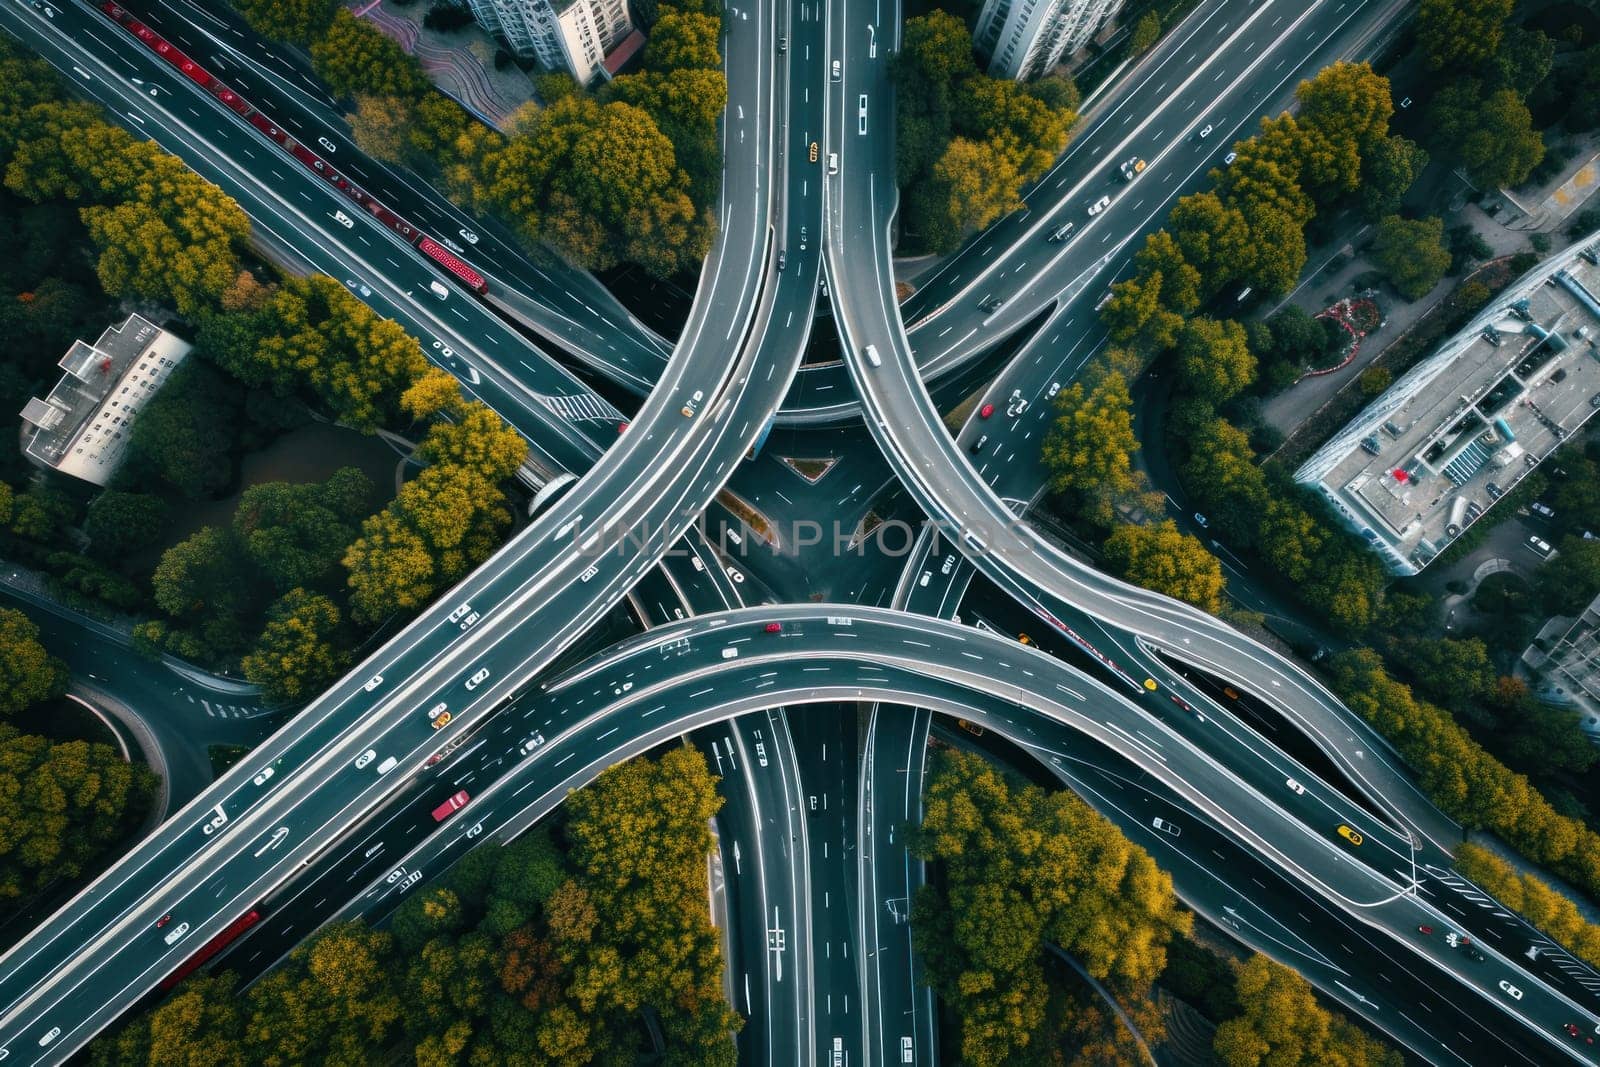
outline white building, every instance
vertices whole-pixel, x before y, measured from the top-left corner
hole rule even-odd
[[[606,57],[628,42],[630,56],[643,41],[629,41],[635,32],[626,0],[467,0],[474,17],[485,29],[504,38],[510,50],[520,57],[532,57],[546,69],[567,71],[581,84],[587,85],[598,72],[608,75]]]
[[[1512,284],[1432,354],[1410,369],[1325,443],[1294,474],[1295,481],[1319,491],[1341,519],[1370,545],[1393,575],[1415,575],[1600,410],[1600,241],[1590,239],[1540,264]]]
[[[1040,76],[1085,45],[1123,5],[1124,0],[986,0],[979,16],[974,34],[975,50],[989,58],[988,73],[994,76],[1025,80]]]
[[[93,345],[77,340],[59,364],[66,373],[45,399],[31,398],[21,412],[26,434],[25,454],[38,464],[104,487],[126,454],[133,419],[191,349],[190,345],[135,314],[121,325],[108,328]]]

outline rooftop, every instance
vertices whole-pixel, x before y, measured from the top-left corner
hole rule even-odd
[[[1338,514],[1378,552],[1391,573],[1414,575],[1600,408],[1600,273],[1590,241],[1542,264],[1516,282],[1439,350],[1407,373],[1326,443],[1295,474],[1296,481],[1319,488]]]
[[[45,399],[30,398],[20,415],[31,428],[25,448],[27,456],[42,464],[102,486],[125,455],[128,428],[135,415],[191,347],[135,314],[119,326],[108,327],[94,344],[77,340],[59,363],[65,374]]]

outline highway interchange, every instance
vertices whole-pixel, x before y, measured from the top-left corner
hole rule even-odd
[[[1521,946],[1539,939],[1509,915],[1465,908],[1445,869],[1455,828],[1420,797],[1381,743],[1306,672],[1206,615],[1094,573],[1011,519],[1011,504],[1038,492],[1031,456],[1051,383],[1069,380],[1101,341],[1090,308],[1144,232],[1217,161],[1223,137],[1284,104],[1295,82],[1337,56],[1364,54],[1392,17],[1394,4],[1208,2],[1107,97],[1020,216],[1001,222],[949,262],[900,316],[887,237],[894,212],[892,137],[861,134],[862,100],[888,125],[888,56],[898,44],[899,10],[845,0],[742,9],[724,42],[730,88],[720,226],[686,325],[672,349],[580,272],[554,276],[431,192],[357,155],[313,85],[238,29],[179,2],[144,13],[223,74],[335,141],[342,164],[444,233],[468,231],[506,319],[459,291],[435,301],[430,268],[361,213],[341,223],[336,196],[143,52],[87,7],[0,6],[0,25],[50,59],[74,85],[238,198],[266,242],[331,275],[424,341],[424,350],[531,440],[530,484],[579,475],[505,548],[0,960],[0,1046],[24,1063],[64,1059],[240,913],[264,900],[283,913],[241,944],[246,966],[262,966],[333,914],[377,914],[472,845],[515,836],[609,764],[690,732],[724,776],[722,868],[728,884],[734,1003],[749,1018],[741,1052],[773,1062],[816,1062],[836,1039],[866,1061],[933,1060],[932,997],[916,983],[903,909],[921,874],[894,834],[914,813],[930,722],[926,709],[983,723],[1073,785],[1172,869],[1187,903],[1220,922],[1255,908],[1244,941],[1300,966],[1319,987],[1437,1063],[1596,1061],[1560,1027],[1600,1025],[1594,975],[1546,947],[1528,966]],[[949,532],[889,566],[897,612],[843,604],[740,608],[763,567],[692,526],[726,483],[738,490],[756,466],[740,460],[781,404],[787,423],[833,423],[851,414],[790,383],[817,374],[852,383],[870,432],[915,505]],[[1041,312],[1051,316],[989,389],[1034,398],[1024,417],[970,425],[952,442],[921,376],[953,372]],[[1326,774],[1287,758],[1215,698],[1224,681],[1277,710],[1312,736]],[[846,359],[832,368],[799,371],[824,275]],[[1151,165],[1090,227],[1079,216],[1133,140]],[[648,398],[618,435],[622,414],[539,345]],[[648,632],[598,651],[581,640],[624,603]],[[1425,923],[1485,931],[1481,965],[1414,931]],[[1040,648],[941,619],[1013,619],[1020,612]],[[1149,804],[1183,813],[1185,852],[1147,830]],[[1262,891],[1219,905],[1219,870],[1257,870]],[[428,810],[466,782],[473,804],[436,834]],[[1070,217],[1080,232],[1042,268],[1043,232]],[[153,921],[171,911],[192,925],[183,942],[163,946]],[[841,155],[836,177],[806,160],[811,140]],[[1353,851],[1331,832],[1341,822],[1361,827],[1367,843]],[[383,775],[358,759],[369,750],[404,766]],[[969,445],[985,432],[997,441],[973,468]],[[1203,118],[1223,122],[1204,145],[1191,135]],[[427,713],[442,703],[453,720],[436,732]],[[1508,976],[1524,994],[1511,1002],[1496,984]],[[486,666],[490,681],[469,691],[464,680]],[[859,737],[850,707],[869,706]]]

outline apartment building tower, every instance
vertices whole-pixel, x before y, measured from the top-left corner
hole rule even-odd
[[[988,57],[988,74],[1027,81],[1046,73],[1064,57],[1080,50],[1123,6],[1124,0],[986,0],[976,24],[974,39],[978,53]]]
[[[567,71],[581,84],[588,84],[597,73],[610,73],[606,68],[606,57],[635,34],[627,0],[466,0],[475,18],[486,30],[503,38],[512,52],[522,58],[532,57],[546,69]]]

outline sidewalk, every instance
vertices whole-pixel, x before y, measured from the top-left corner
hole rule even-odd
[[[501,48],[497,41],[475,24],[446,34],[426,29],[421,25],[429,6],[417,3],[403,8],[390,4],[376,3],[362,9],[361,15],[415,56],[436,86],[486,123],[504,131],[511,113],[534,98],[532,79],[514,63],[496,71],[493,58]]]

